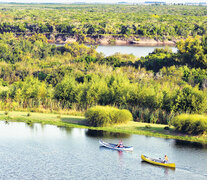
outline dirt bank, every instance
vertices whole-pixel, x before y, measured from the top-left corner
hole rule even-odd
[[[77,37],[67,37],[63,35],[59,35],[53,40],[49,39],[48,41],[50,42],[52,41],[54,43],[67,43],[82,42],[90,44],[103,45],[129,45],[131,44],[139,46],[166,46],[164,45],[171,46],[175,46],[177,41],[176,39],[172,40],[173,41],[165,40],[161,41],[159,40],[147,38],[126,37],[110,36],[101,36],[95,37],[91,36],[87,36],[83,38]]]

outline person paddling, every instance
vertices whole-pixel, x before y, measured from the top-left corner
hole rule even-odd
[[[166,154],[164,157],[163,163],[168,163],[168,158]]]
[[[121,148],[123,147],[123,144],[122,140],[120,140],[116,147]]]

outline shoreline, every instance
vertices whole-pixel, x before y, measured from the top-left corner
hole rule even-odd
[[[96,45],[113,45],[122,46],[126,45],[139,46],[175,46],[177,41],[179,41],[176,39],[170,40],[166,40],[160,41],[162,40],[156,40],[153,38],[144,38],[146,37],[139,38],[135,37],[131,37],[125,38],[127,37],[111,36],[104,36],[100,35],[100,37],[86,36],[84,40],[80,40],[80,38],[75,36],[73,37],[67,37],[67,35],[57,35],[57,37],[53,39],[54,40],[48,39],[49,44],[50,43],[57,44],[62,44],[78,42],[80,43]]]
[[[163,48],[167,46],[168,47],[176,47],[176,45],[172,44],[150,44],[146,43],[140,44],[97,44],[83,43],[84,44],[89,46],[93,45],[91,46],[110,46],[108,47],[113,46],[120,46],[118,47],[124,46],[122,47],[126,46],[129,47],[127,46],[132,47],[163,47]],[[49,44],[60,46],[64,46],[66,44],[68,43],[61,42],[63,43],[57,42],[49,42]]]
[[[11,112],[7,115],[6,116],[2,110],[0,113],[0,119],[1,121],[10,122],[23,122],[28,124],[29,125],[35,123],[40,123],[44,125],[46,124],[50,125],[54,125],[58,127],[62,127],[81,128],[95,130],[101,130],[110,132],[132,134],[142,135],[155,137],[162,138],[179,140],[184,141],[195,142],[200,143],[204,145],[207,145],[207,137],[206,135],[200,136],[191,136],[175,132],[174,128],[172,127],[171,126],[169,130],[164,130],[164,129],[167,125],[156,124],[144,123],[136,122],[132,121],[127,124],[115,125],[108,127],[91,127],[86,125],[86,119],[82,116],[61,115],[57,114],[34,113],[30,113],[29,117],[27,112],[17,112],[15,111]]]

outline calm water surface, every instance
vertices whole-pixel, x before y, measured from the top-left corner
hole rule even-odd
[[[61,128],[56,126],[35,124],[31,126],[24,123],[7,123],[0,121],[0,179],[10,180],[51,179],[63,180],[66,179],[101,179],[105,180],[118,179],[128,180],[141,179],[193,179],[198,180],[207,179],[207,148],[201,145],[195,144],[188,144],[177,141],[137,135],[131,135],[105,132],[74,128]],[[140,157],[142,153],[152,157],[162,157],[167,154],[171,162],[175,162],[177,166],[176,170],[152,165],[142,162]],[[134,145],[134,152],[120,152],[112,150],[99,146],[98,138],[101,138],[107,142],[117,143],[119,139],[122,139],[125,145]]]
[[[108,56],[112,55],[116,53],[127,54],[132,54],[138,57],[145,56],[146,56],[150,53],[151,53],[157,48],[165,48],[162,46],[163,47],[158,46],[154,47],[152,46],[148,47],[138,46],[134,46],[130,45],[132,46],[98,46],[96,50],[98,51],[96,52],[101,52],[105,54],[107,56]],[[177,48],[175,47],[169,47],[170,50],[171,48],[173,52],[177,52]]]
[[[113,45],[99,45],[96,50],[100,53],[101,51],[105,56],[109,56],[112,55],[116,53],[127,54],[132,54],[138,57],[145,56],[146,56],[150,53],[151,53],[157,48],[166,48],[163,46],[144,46],[126,45],[121,46]],[[169,47],[168,48],[173,50],[171,51],[175,53],[177,52],[177,48],[175,47]],[[57,46],[62,46],[65,44],[54,44]]]

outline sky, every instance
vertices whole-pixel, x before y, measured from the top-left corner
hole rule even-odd
[[[0,0],[0,2],[9,2],[26,3],[68,3],[81,2],[92,3],[96,2],[105,3],[114,3],[121,2],[138,3],[148,1],[161,1],[169,3],[179,3],[192,2],[196,3],[195,2],[199,3],[197,2],[206,2],[207,4],[207,0]]]

